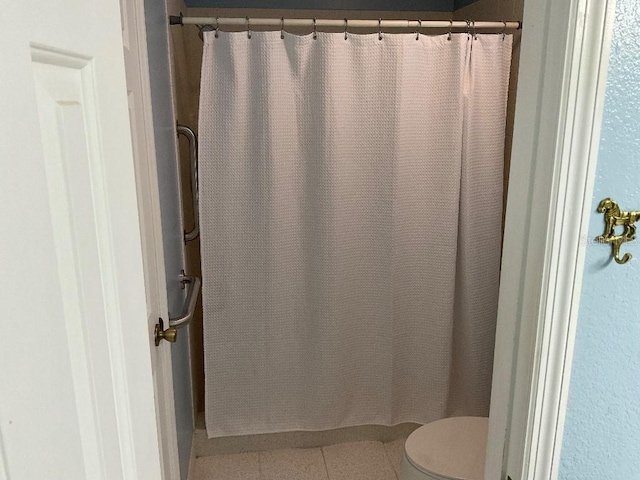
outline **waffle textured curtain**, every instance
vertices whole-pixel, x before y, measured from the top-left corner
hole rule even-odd
[[[320,430],[366,424],[424,423],[450,415],[488,415],[500,264],[504,134],[512,36],[459,34],[435,36],[409,34],[353,35],[318,33],[318,38],[269,32],[221,33],[217,39],[210,31],[205,34],[199,117],[200,151],[200,199],[206,387],[206,421],[209,437],[300,430]]]

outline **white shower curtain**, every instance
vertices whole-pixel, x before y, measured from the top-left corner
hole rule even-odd
[[[364,424],[424,423],[451,415],[488,415],[500,262],[504,132],[512,36],[495,35],[419,36],[412,34],[350,35],[318,33],[318,38],[268,32],[244,33],[205,34],[199,116],[200,150],[200,200],[206,387],[206,424],[209,437],[300,430],[320,430]]]

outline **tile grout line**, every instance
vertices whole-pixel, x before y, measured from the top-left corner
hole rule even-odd
[[[389,453],[386,443],[381,442],[384,450],[385,451],[385,455],[387,459],[389,464],[390,464],[395,477],[396,477],[396,480],[401,480]]]
[[[261,467],[262,462],[262,458],[263,452],[261,451],[258,452],[258,476],[259,480],[264,480],[264,478],[262,470],[262,465]]]
[[[323,459],[323,463],[325,467],[326,479],[329,480],[330,480],[328,467],[327,464],[325,455],[324,450],[325,446],[321,446],[320,448],[322,457]]]

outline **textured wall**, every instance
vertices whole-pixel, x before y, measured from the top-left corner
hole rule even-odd
[[[640,477],[640,320],[638,312],[638,297],[640,281],[640,246],[637,241],[622,249],[635,255],[629,264],[619,265],[611,261],[611,247],[590,243],[587,252],[567,413],[561,457],[560,480],[636,479]],[[603,232],[603,218],[595,210],[600,199],[610,196],[619,202],[622,209],[640,209],[640,41],[637,33],[640,28],[640,0],[618,0],[605,104],[589,238],[593,238]]]

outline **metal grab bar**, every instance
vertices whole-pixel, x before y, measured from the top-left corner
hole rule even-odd
[[[189,145],[189,150],[191,173],[191,182],[194,228],[189,232],[185,231],[184,236],[185,243],[196,239],[199,235],[199,207],[198,172],[198,148],[197,137],[193,130],[188,126],[177,124],[177,135],[183,135],[188,139]]]
[[[185,275],[183,271],[181,274],[181,281],[183,285],[188,285],[189,289],[185,303],[186,307],[186,311],[182,316],[171,318],[169,320],[169,327],[172,327],[176,329],[181,328],[189,324],[195,312],[195,309],[201,285],[201,279],[198,277]]]

